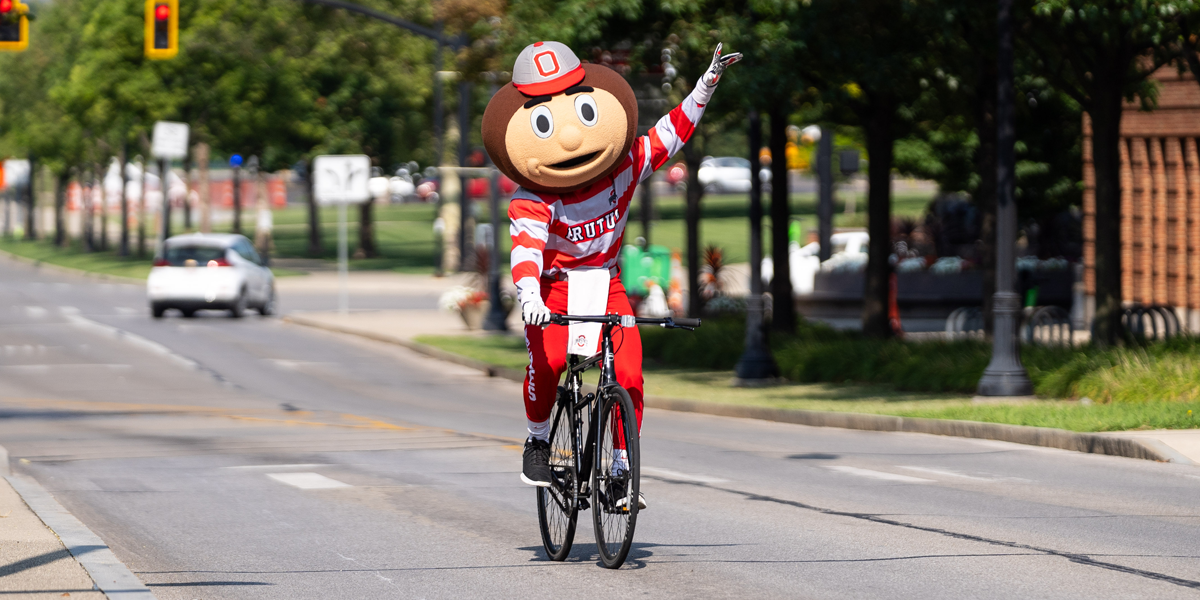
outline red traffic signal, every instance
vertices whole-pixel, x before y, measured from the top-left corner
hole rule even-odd
[[[145,23],[144,27],[145,39],[145,56],[150,59],[169,59],[175,57],[178,52],[178,0],[145,0]]]
[[[27,48],[29,39],[28,26],[28,6],[17,0],[0,0],[0,51],[11,51],[20,52]]]

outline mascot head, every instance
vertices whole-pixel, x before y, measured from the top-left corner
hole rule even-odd
[[[585,187],[609,175],[630,150],[636,134],[637,104],[632,88],[618,73],[604,66],[581,63],[571,50],[560,42],[536,42],[526,47],[517,58],[511,82],[502,87],[490,101],[483,116],[482,132],[485,149],[499,170],[521,186],[536,191],[562,193]]]

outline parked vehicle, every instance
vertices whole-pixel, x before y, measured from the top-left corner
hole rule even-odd
[[[167,309],[177,309],[186,317],[192,317],[197,310],[213,309],[227,310],[233,318],[241,318],[246,310],[252,308],[265,316],[275,313],[276,303],[274,276],[246,237],[233,234],[195,234],[178,235],[167,239],[155,260],[147,281],[148,300],[153,318],[161,318]]]
[[[703,159],[697,174],[699,181],[707,193],[744,193],[749,192],[751,185],[750,163],[748,159],[737,157],[716,157]]]

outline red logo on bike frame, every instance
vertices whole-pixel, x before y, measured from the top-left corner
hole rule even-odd
[[[534,56],[534,62],[537,69],[542,77],[549,77],[557,74],[560,70],[560,65],[554,52],[550,51],[545,51]],[[548,61],[544,60],[548,58]]]

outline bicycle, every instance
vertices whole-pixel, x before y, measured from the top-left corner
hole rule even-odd
[[[700,319],[641,318],[628,315],[574,316],[551,314],[550,324],[565,325],[572,323],[603,323],[600,352],[587,358],[570,355],[565,386],[559,386],[550,431],[550,457],[551,485],[537,488],[539,525],[544,547],[551,561],[564,561],[571,551],[579,511],[593,508],[593,521],[601,562],[605,568],[617,569],[624,563],[631,547],[639,506],[640,476],[640,455],[637,424],[632,401],[627,391],[616,383],[612,335],[613,329],[649,325],[692,330],[700,325]],[[598,365],[602,371],[595,392],[584,394],[582,376],[585,371]],[[624,461],[620,460],[619,450],[624,450]]]

